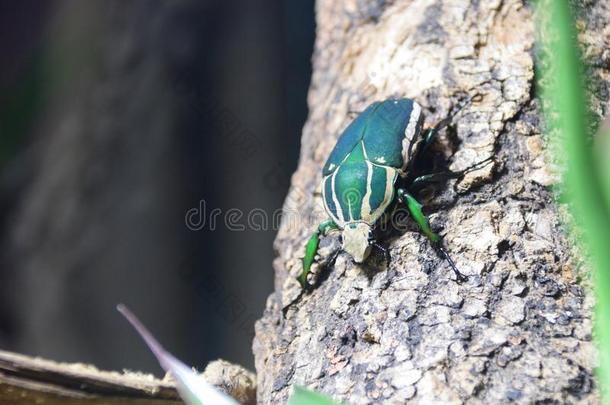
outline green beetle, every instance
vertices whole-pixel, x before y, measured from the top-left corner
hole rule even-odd
[[[432,231],[422,210],[422,206],[408,191],[427,182],[459,177],[482,162],[461,172],[447,172],[417,176],[416,165],[437,133],[451,121],[452,115],[429,130],[423,130],[424,117],[421,106],[413,99],[401,98],[373,103],[355,118],[340,136],[323,169],[322,193],[325,210],[330,218],[320,224],[306,245],[302,272],[298,279],[303,288],[308,287],[307,276],[317,251],[320,236],[331,230],[341,230],[342,248],[358,263],[365,262],[373,247],[381,249],[389,261],[388,251],[376,242],[376,229],[387,220],[396,207],[403,205],[435,247],[446,259],[455,273],[458,283],[466,279],[459,271],[441,244],[441,238]]]

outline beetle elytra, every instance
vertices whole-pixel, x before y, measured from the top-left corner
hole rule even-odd
[[[298,280],[304,288],[308,286],[307,275],[317,252],[320,236],[332,230],[341,230],[342,249],[350,255],[356,263],[362,263],[367,259],[373,247],[379,247],[388,258],[387,250],[376,242],[376,230],[396,206],[404,206],[423,232],[434,246],[446,259],[460,282],[466,278],[457,268],[442,245],[441,239],[430,227],[421,205],[409,191],[423,184],[450,178],[456,178],[491,158],[485,160],[461,172],[445,172],[421,175],[417,171],[417,165],[439,131],[450,123],[452,118],[466,103],[458,108],[456,112],[430,129],[423,130],[424,117],[421,106],[413,99],[403,98],[374,102],[355,118],[342,133],[323,168],[322,193],[325,210],[330,218],[320,224],[307,243],[303,260],[303,270]]]

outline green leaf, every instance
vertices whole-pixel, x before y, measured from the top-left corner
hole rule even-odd
[[[288,402],[288,405],[340,405],[341,403],[337,402],[326,396],[316,392],[312,391],[300,386],[294,386],[294,393]]]
[[[562,140],[567,163],[567,169],[564,176],[566,195],[574,220],[583,229],[583,242],[591,256],[591,263],[595,272],[595,284],[597,296],[595,334],[599,351],[599,380],[606,403],[610,403],[610,218],[610,183],[608,158],[608,127],[602,126],[595,151],[591,144],[591,117],[588,111],[585,84],[574,19],[571,13],[569,2],[565,0],[540,0],[537,7],[539,35],[542,49],[539,81],[546,120],[551,134],[556,135]]]

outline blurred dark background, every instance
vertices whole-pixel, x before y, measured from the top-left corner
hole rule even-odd
[[[114,309],[119,301],[128,305],[174,355],[201,369],[210,360],[221,357],[253,368],[251,345],[254,324],[272,290],[273,226],[258,231],[247,226],[247,213],[260,208],[270,216],[283,202],[298,156],[301,128],[307,115],[306,100],[315,27],[313,1],[181,0],[2,1],[0,10],[0,348],[58,360],[90,362],[104,369],[135,369],[160,372],[150,353]],[[224,218],[229,209],[240,209],[244,216],[231,221],[247,230],[229,230]],[[213,209],[223,210],[212,224]]]

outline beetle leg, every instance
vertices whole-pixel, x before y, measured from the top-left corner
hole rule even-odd
[[[333,221],[329,219],[321,223],[318,228],[313,234],[310,238],[306,246],[305,255],[302,260],[303,266],[302,272],[298,279],[299,283],[301,284],[302,288],[306,288],[308,286],[307,281],[307,277],[310,268],[314,260],[318,247],[319,242],[320,234],[326,234],[329,230],[334,229],[338,229],[338,226]]]
[[[463,173],[449,171],[440,172],[424,175],[418,177],[413,180],[409,187],[411,190],[416,189],[427,184],[444,181],[450,179],[460,177]]]
[[[493,160],[491,156],[479,162],[478,162],[467,168],[463,170],[459,171],[451,171],[449,170],[441,172],[424,175],[418,177],[414,179],[409,187],[412,189],[417,188],[426,184],[443,181],[451,179],[459,178],[471,171],[476,170]]]
[[[442,255],[446,259],[456,276],[458,283],[467,279],[457,268],[455,264],[442,245],[442,241],[439,235],[433,232],[430,227],[427,219],[422,211],[422,206],[413,196],[403,189],[399,189],[397,190],[399,201],[405,203],[412,217],[418,224],[423,233],[426,235],[433,245]]]
[[[434,127],[430,128],[423,133],[423,139],[421,148],[420,148],[418,156],[423,156],[426,152],[429,147],[434,141],[439,132],[443,129],[450,123],[453,116],[451,116],[444,119],[440,122]]]
[[[405,203],[408,209],[410,214],[417,223],[424,234],[428,237],[431,242],[436,243],[440,242],[440,238],[437,234],[432,231],[425,216],[422,211],[422,205],[410,194],[406,190],[402,189],[397,189],[398,197],[401,202]]]
[[[457,267],[445,249],[440,243],[436,247],[438,250],[443,256],[447,261],[454,272],[456,276],[456,281],[459,283],[463,283],[461,282],[467,281],[468,278],[462,273],[457,269]]]

